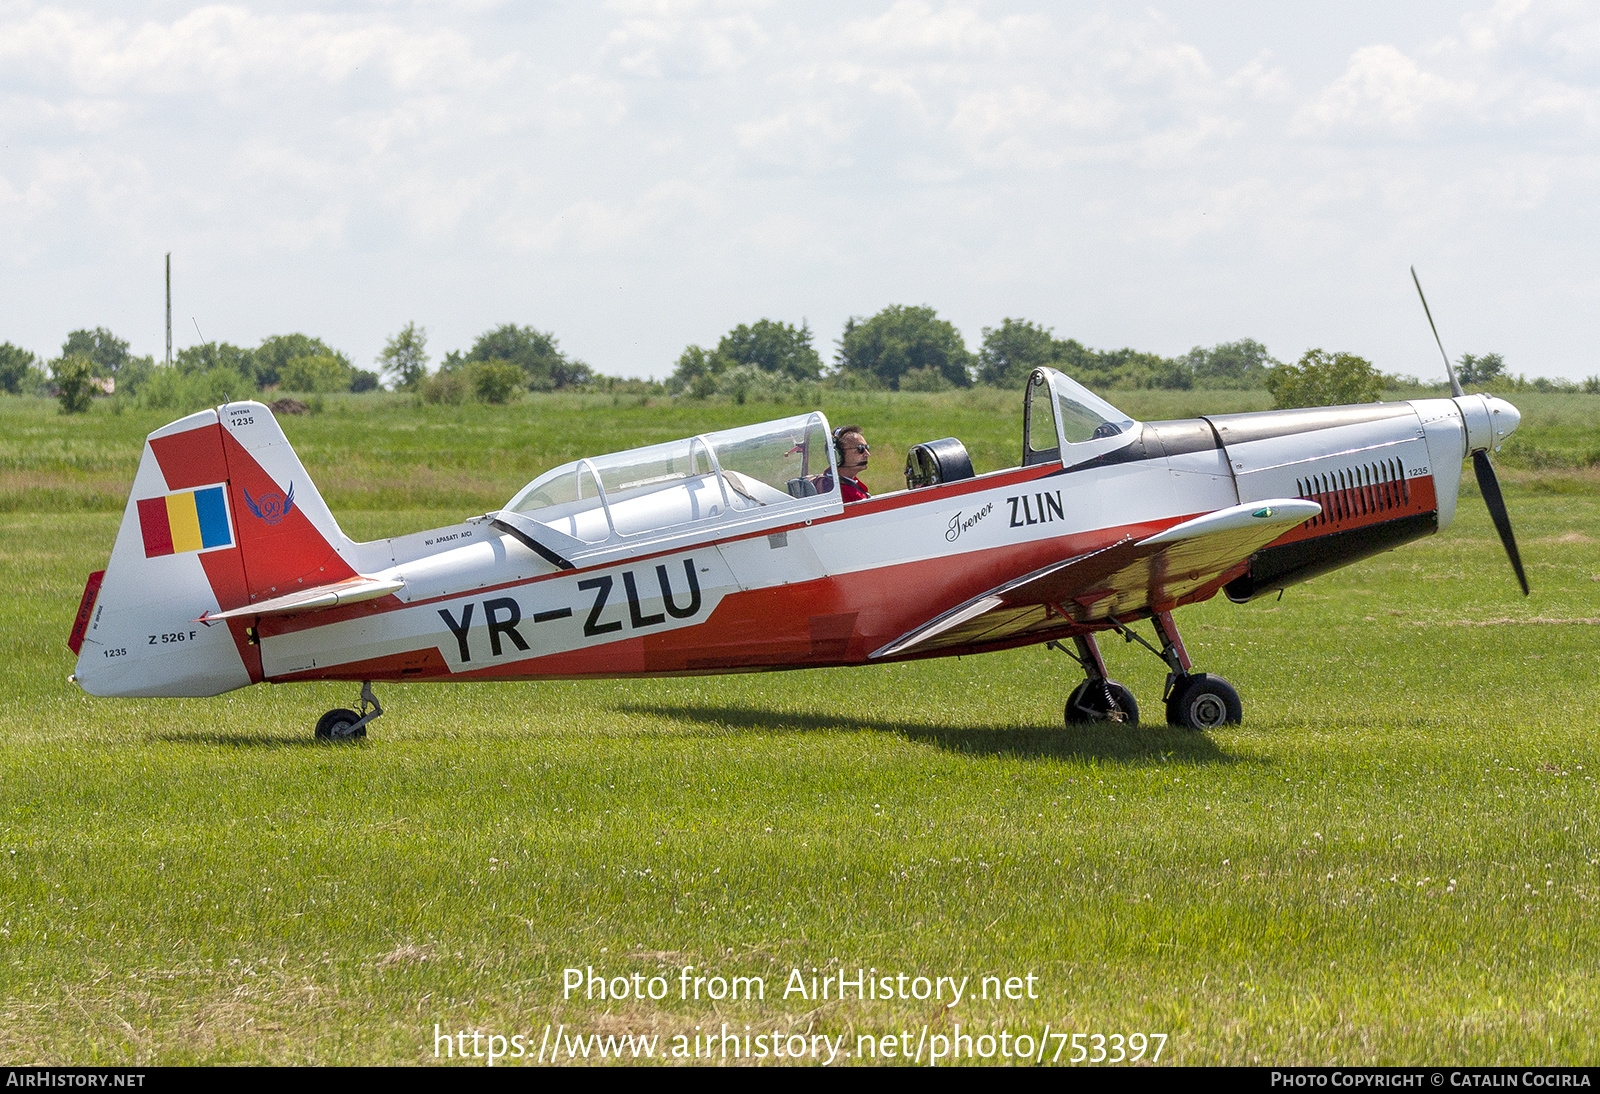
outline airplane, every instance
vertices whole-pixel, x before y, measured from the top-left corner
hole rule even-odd
[[[1225,679],[1195,669],[1172,612],[1219,594],[1242,603],[1448,528],[1455,514],[1464,456],[1469,457],[1524,594],[1528,586],[1488,451],[1499,447],[1521,421],[1513,404],[1488,394],[1464,395],[1451,369],[1453,397],[1137,422],[1060,371],[1038,368],[1026,383],[1019,465],[978,475],[958,438],[916,444],[907,455],[907,489],[846,505],[839,495],[839,442],[820,411],[569,462],[537,477],[499,509],[445,527],[363,543],[346,537],[267,406],[248,400],[194,413],[149,434],[107,567],[89,577],[70,638],[77,685],[95,696],[210,696],[262,682],[361,681],[360,709],[330,709],[314,726],[318,740],[356,740],[383,711],[371,682],[658,677],[890,663],[1044,644],[1075,659],[1084,676],[1064,702],[1066,723],[1138,723],[1137,698],[1110,675],[1096,637],[1113,633],[1150,649],[1169,669],[1163,695],[1167,723],[1205,732],[1242,721],[1242,699]],[[1146,620],[1154,642],[1132,628]]]

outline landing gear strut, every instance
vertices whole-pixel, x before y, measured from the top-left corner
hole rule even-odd
[[[361,713],[345,708],[336,708],[328,711],[318,721],[315,728],[315,738],[320,741],[350,741],[366,737],[366,725],[384,713],[371,687],[370,682],[364,682],[360,694]]]
[[[1151,619],[1161,646],[1159,651],[1124,626],[1117,625],[1126,640],[1139,642],[1158,654],[1168,666],[1169,671],[1163,694],[1168,724],[1196,731],[1210,730],[1229,724],[1239,724],[1242,719],[1242,703],[1236,690],[1223,678],[1203,673],[1195,673],[1170,612],[1159,612]]]
[[[1086,678],[1072,692],[1065,705],[1064,718],[1068,726],[1108,721],[1136,726],[1139,715],[1137,702],[1129,689],[1120,683],[1109,678],[1097,644],[1091,635],[1073,638],[1076,654],[1055,641],[1047,645],[1075,659],[1084,670]]]
[[[1167,724],[1199,732],[1242,722],[1242,704],[1236,689],[1221,677],[1195,672],[1170,612],[1158,612],[1151,618],[1160,645],[1159,649],[1113,617],[1108,622],[1127,641],[1141,644],[1162,659],[1169,669],[1163,695]],[[1047,645],[1068,654],[1083,667],[1086,679],[1073,691],[1066,705],[1065,718],[1068,724],[1111,721],[1136,724],[1138,720],[1138,704],[1125,686],[1109,679],[1105,664],[1093,636],[1075,637],[1076,654],[1056,641]]]

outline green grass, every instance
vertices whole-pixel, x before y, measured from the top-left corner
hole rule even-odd
[[[1178,615],[1199,667],[1232,679],[1247,703],[1244,726],[1200,736],[1162,728],[1064,730],[1058,719],[1076,667],[1043,649],[876,668],[665,681],[381,687],[388,713],[359,748],[315,747],[308,738],[316,715],[355,698],[349,685],[255,688],[207,701],[92,700],[71,687],[65,639],[85,573],[103,564],[119,514],[91,499],[131,477],[140,436],[161,421],[100,413],[72,420],[0,399],[0,470],[7,474],[0,571],[0,1057],[14,1063],[431,1062],[434,1027],[540,1035],[547,1020],[586,1032],[692,1033],[720,1025],[847,1035],[963,1031],[1169,1033],[1162,1063],[1590,1063],[1598,1056],[1600,848],[1596,830],[1600,632],[1600,498],[1511,486],[1508,497],[1535,593],[1521,599],[1479,502],[1465,498],[1452,530],[1245,608],[1214,601]],[[357,401],[285,424],[314,477],[346,482],[337,515],[357,537],[445,523],[471,507],[444,492],[457,460],[477,505],[494,505],[540,469],[573,455],[772,415],[772,407],[629,406],[581,399],[523,404],[494,414]],[[860,967],[934,975],[1036,975],[1041,999],[963,1004],[815,1002],[778,998],[789,969]],[[827,412],[860,420],[883,446],[954,433],[996,460],[1017,435],[1014,411],[939,396],[858,397]],[[617,974],[697,971],[769,977],[765,1003],[563,1001],[562,969],[589,965]],[[1107,642],[1108,659],[1158,723],[1161,666],[1143,650]],[[411,459],[432,467],[436,485],[407,486]],[[24,475],[56,476],[47,490],[14,497]]]

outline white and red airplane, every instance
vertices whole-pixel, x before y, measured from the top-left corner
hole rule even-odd
[[[818,412],[569,463],[538,477],[500,509],[452,526],[361,544],[344,535],[267,406],[241,401],[188,416],[149,435],[107,569],[90,576],[71,637],[79,686],[100,696],[209,696],[263,681],[363,681],[361,710],[329,710],[315,727],[318,738],[358,737],[381,711],[369,682],[668,676],[881,663],[1050,643],[1076,658],[1086,675],[1065,703],[1067,721],[1138,721],[1136,699],[1109,676],[1094,637],[1149,619],[1169,675],[1164,697],[1168,722],[1202,730],[1241,720],[1240,697],[1224,679],[1194,671],[1170,613],[1223,592],[1241,603],[1448,527],[1455,513],[1463,459],[1469,455],[1525,593],[1526,583],[1487,450],[1499,447],[1520,421],[1511,403],[1480,395],[1343,406],[1137,423],[1057,370],[1037,369],[1027,385],[1020,466],[976,476],[959,440],[941,439],[911,449],[906,490],[847,505],[840,499],[837,442]]]

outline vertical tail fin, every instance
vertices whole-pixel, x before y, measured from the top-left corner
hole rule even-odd
[[[88,692],[101,695],[212,695],[261,680],[261,660],[246,618],[207,625],[206,616],[356,574],[347,560],[353,546],[337,525],[266,405],[245,401],[191,415],[149,434],[109,563],[82,632],[76,678]]]
[[[339,527],[269,409],[258,402],[229,403],[218,410],[221,447],[227,463],[231,496],[248,596],[251,601],[284,595],[306,586],[326,584],[356,576],[349,560],[352,544]]]

